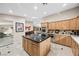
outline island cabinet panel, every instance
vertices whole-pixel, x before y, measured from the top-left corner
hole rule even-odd
[[[25,39],[27,38],[23,39],[23,47],[24,49],[29,55],[34,56],[43,56],[47,55],[50,50],[51,44],[50,38],[51,39],[50,37],[45,40],[41,42],[36,42],[29,39]]]
[[[28,44],[27,47],[27,52],[30,54],[28,55],[37,56],[39,55],[39,44],[35,43],[37,42],[33,42],[30,40],[26,40],[28,41],[27,44]]]
[[[69,29],[72,30],[76,30],[76,18],[72,18],[74,19],[70,19],[69,22]]]
[[[32,51],[29,53],[33,56],[39,56],[39,52],[40,53],[38,46],[39,48],[39,46],[32,44],[31,48],[32,46]]]
[[[50,41],[51,43],[50,38],[49,38],[43,42],[40,43],[40,54],[41,56],[46,55],[47,55],[50,50],[51,45]]]
[[[79,30],[79,17],[77,17],[76,20],[76,30]]]
[[[25,47],[24,50],[26,50],[27,52],[27,41],[24,37],[23,39],[23,47]],[[25,48],[26,48],[26,49],[25,49]]]

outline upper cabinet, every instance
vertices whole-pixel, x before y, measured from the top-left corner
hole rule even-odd
[[[51,26],[51,28],[55,30],[56,28],[56,23],[52,23]]]
[[[65,20],[67,21],[62,21],[61,24],[61,28],[62,26],[61,30],[69,30],[69,21]]]
[[[79,30],[79,17],[77,17],[76,20],[76,30]]]
[[[55,25],[56,29],[61,29],[62,27],[62,26],[61,22],[55,22],[56,24]]]
[[[72,18],[74,19],[70,19],[69,22],[69,29],[72,30],[76,30],[76,18]]]
[[[71,20],[66,20],[54,22],[47,22],[43,24],[42,22],[42,27],[47,27],[49,31],[50,30],[79,30],[79,15],[78,17],[70,19]]]
[[[48,23],[48,29],[51,30],[53,29],[54,31],[55,27],[55,22],[52,22]]]

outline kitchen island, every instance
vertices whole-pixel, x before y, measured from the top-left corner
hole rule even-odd
[[[44,56],[48,54],[50,50],[51,46],[51,38],[47,36],[45,37],[40,36],[42,35],[37,35],[31,34],[33,35],[23,36],[23,47],[24,49],[29,55],[34,56]]]

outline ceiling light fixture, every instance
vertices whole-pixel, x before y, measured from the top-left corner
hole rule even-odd
[[[35,19],[39,17],[37,17],[32,17],[32,19]]]
[[[9,10],[9,13],[13,13],[13,11],[11,10]]]
[[[37,10],[39,8],[36,6],[34,6],[34,10]]]
[[[24,14],[25,17],[28,15]]]
[[[64,5],[63,3],[63,7],[67,6],[66,2]]]
[[[45,16],[47,13],[48,12],[44,12]]]

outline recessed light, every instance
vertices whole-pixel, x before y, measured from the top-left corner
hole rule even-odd
[[[37,10],[39,8],[36,6],[34,6],[34,10]]]
[[[24,14],[25,17],[28,15]]]
[[[66,2],[64,5],[63,3],[63,7],[67,6]]]
[[[9,13],[13,13],[13,12],[10,8]]]
[[[48,12],[44,12],[45,16],[47,13]]]
[[[35,19],[39,17],[37,17],[32,17],[32,19]]]

